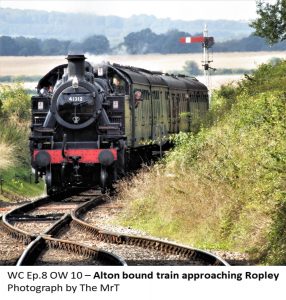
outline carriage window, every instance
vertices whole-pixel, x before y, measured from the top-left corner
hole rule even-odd
[[[134,89],[133,92],[134,94],[136,91],[140,91],[141,93],[141,99],[144,100],[150,100],[150,92],[148,90],[140,89]]]
[[[153,91],[152,94],[153,98],[155,99],[159,99],[159,91]]]

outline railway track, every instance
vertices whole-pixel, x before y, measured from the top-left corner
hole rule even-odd
[[[88,247],[77,242],[73,242],[62,239],[56,238],[59,232],[69,225],[71,219],[69,211],[75,208],[78,204],[92,197],[83,195],[76,197],[76,202],[69,198],[60,197],[56,199],[49,197],[42,198],[33,202],[23,205],[3,215],[1,226],[2,232],[5,232],[7,235],[28,246],[19,259],[16,265],[109,265],[125,265],[125,263],[120,257],[95,247]],[[50,213],[54,208],[57,212]]]
[[[84,218],[89,211],[95,211],[100,208],[111,209],[115,206],[109,201],[107,196],[85,193],[67,197],[63,196],[53,197],[46,197],[18,207],[3,215],[0,225],[0,229],[12,238],[28,246],[19,259],[16,265],[137,265],[213,265],[218,266],[229,264],[222,259],[211,253],[177,244],[151,238],[108,231],[100,226],[87,222]]]

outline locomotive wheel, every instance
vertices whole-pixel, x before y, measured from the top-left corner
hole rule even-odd
[[[111,193],[112,192],[114,191],[113,184],[117,179],[117,169],[116,164],[112,164],[111,166],[107,167],[101,166],[100,179],[101,191],[104,195],[108,189]]]
[[[46,189],[48,195],[53,195],[55,193],[54,190],[52,183],[52,175],[51,170],[47,170],[46,173],[45,177]]]
[[[108,175],[106,167],[102,166],[101,165],[100,178],[101,187],[101,191],[104,195],[106,193],[107,183]]]
[[[56,174],[57,174],[56,170],[54,170],[48,169],[46,172],[45,179],[46,187],[46,191],[48,195],[53,195],[58,192],[61,188],[59,184],[57,184],[56,179],[57,178]]]

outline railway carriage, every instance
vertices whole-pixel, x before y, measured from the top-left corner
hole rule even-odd
[[[168,135],[182,131],[190,131],[195,118],[201,118],[208,111],[208,92],[207,87],[193,77],[169,75],[158,72],[152,72],[144,69],[107,63],[92,65],[85,61],[84,55],[69,55],[67,59],[69,63],[58,66],[53,69],[40,80],[37,87],[38,95],[32,97],[32,118],[30,144],[32,166],[35,170],[35,178],[45,176],[48,195],[75,186],[99,186],[104,191],[111,186],[118,176],[123,176],[126,171],[152,154],[163,142],[168,140]]]

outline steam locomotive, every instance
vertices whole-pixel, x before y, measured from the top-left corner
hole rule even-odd
[[[37,95],[31,98],[32,112],[32,117],[30,141],[31,163],[35,171],[35,181],[44,176],[48,194],[77,186],[82,187],[100,187],[104,193],[118,177],[123,176],[130,167],[143,161],[145,157],[150,157],[153,153],[166,147],[169,135],[181,131],[189,131],[195,119],[202,117],[208,109],[208,92],[207,87],[194,78],[181,75],[175,76],[117,64],[103,63],[96,65],[91,65],[83,55],[68,55],[67,59],[68,63],[56,67],[49,72],[38,82]]]

